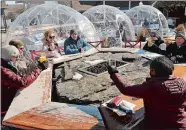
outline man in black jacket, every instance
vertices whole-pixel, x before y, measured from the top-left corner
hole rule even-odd
[[[159,53],[157,54],[162,54],[162,50],[159,48],[160,44],[164,43],[163,39],[162,41],[160,37],[157,37],[155,32],[151,32],[151,37],[147,42],[143,48],[143,50],[145,50],[150,52]]]
[[[181,32],[177,32],[175,38],[176,38],[176,42],[167,46],[166,50],[166,54],[173,62],[173,63],[177,64],[175,63],[186,63],[186,37],[184,33],[180,31]]]

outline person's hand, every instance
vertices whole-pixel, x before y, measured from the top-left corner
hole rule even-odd
[[[39,74],[41,73],[41,70],[38,68],[36,68],[35,71],[38,75]]]
[[[148,47],[152,47],[153,43],[152,44],[152,40],[151,37],[148,41]]]
[[[184,57],[181,55],[177,55],[176,58],[181,59]]]
[[[166,51],[166,45],[167,44],[163,43],[161,44],[160,44],[159,48],[162,50]]]
[[[174,57],[173,55],[170,59],[173,61],[176,59],[175,55]]]
[[[183,58],[183,56],[181,55],[177,55],[176,58],[177,63],[182,62]]]
[[[108,65],[107,70],[108,68],[108,73],[111,75],[115,73],[118,73],[118,70],[117,69],[112,67]]]
[[[173,56],[169,59],[174,63],[176,63],[176,58],[177,57]]]
[[[50,63],[48,65],[48,69],[52,69],[53,65],[54,64]]]
[[[32,74],[36,77],[38,77],[41,72],[42,71],[38,68],[36,68],[33,73],[32,71]]]

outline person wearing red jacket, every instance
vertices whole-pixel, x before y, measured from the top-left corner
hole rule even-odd
[[[110,66],[108,66],[108,74],[109,72],[111,78],[115,84],[122,94],[129,96],[137,97],[139,98],[143,98],[144,102],[145,114],[144,120],[137,126],[138,128],[143,130],[150,129],[159,129],[157,130],[164,129],[182,129],[186,130],[186,80],[185,82],[183,78],[177,78],[173,76],[172,75],[174,68],[174,66],[172,62],[167,58],[163,56],[161,57],[156,58],[151,62],[150,67],[150,75],[151,77],[146,79],[146,82],[136,85],[127,85],[123,82],[122,81],[118,72],[117,69],[113,68]]]
[[[16,93],[18,89],[27,87],[36,80],[40,73],[40,71],[35,64],[31,64],[26,68],[20,69],[22,68],[17,68],[16,63],[18,58],[20,54],[18,50],[15,46],[9,45],[5,47],[4,47],[0,50],[2,51],[1,60],[1,121],[2,121]],[[22,71],[21,73],[19,72]]]

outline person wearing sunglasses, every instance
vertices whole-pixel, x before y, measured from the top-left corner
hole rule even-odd
[[[24,50],[24,43],[20,40],[11,40],[9,43],[9,45],[13,45],[14,46],[19,50],[20,54],[22,54]]]
[[[20,40],[16,40],[18,39],[14,40],[11,40],[9,43],[9,45],[12,45],[16,47],[19,51],[21,55],[23,55],[24,49],[24,43]]]
[[[17,64],[18,58],[20,55],[19,51],[15,46],[9,45],[7,45],[1,48],[1,120],[2,122],[4,115],[5,117],[6,112],[8,109],[18,89],[27,87],[36,80],[40,73],[40,71],[37,67],[33,66],[31,66],[25,69],[17,67]]]
[[[42,51],[45,52],[47,57],[50,58],[57,58],[61,56],[61,54],[60,50],[56,41],[56,37],[55,33],[51,30],[46,30],[48,31],[45,31],[44,35],[43,44]]]
[[[64,45],[64,50],[65,54],[72,54],[81,53],[88,50],[89,49],[89,45],[82,39],[80,39],[80,37],[76,34],[78,34],[76,30],[72,29],[70,32],[70,37],[65,40]]]
[[[21,40],[15,39],[11,40],[9,43],[9,45],[13,45],[14,46],[18,49],[20,54],[19,59],[19,61],[24,61],[27,65],[31,63],[29,62],[33,62],[33,61],[30,56],[30,53],[27,51],[26,50],[24,46],[24,44]]]
[[[163,39],[162,41],[160,37],[157,37],[156,33],[155,32],[151,32],[150,37],[146,44],[144,45],[143,50],[145,50],[151,52],[160,54],[164,54],[164,52],[158,47],[163,43],[164,43]]]

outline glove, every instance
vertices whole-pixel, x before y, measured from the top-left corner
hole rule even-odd
[[[41,70],[44,70],[48,68],[48,61],[43,61],[45,62],[40,63],[42,62],[38,62],[38,65]]]
[[[161,44],[160,44],[159,48],[162,50],[166,51],[166,45],[167,44],[163,43]]]
[[[173,55],[170,59],[172,60],[170,61],[175,61],[176,59],[175,55],[174,57]]]
[[[174,56],[173,55],[170,59],[173,63],[177,63],[176,57]]]
[[[181,55],[177,55],[176,58],[181,59],[184,57]]]
[[[176,58],[177,63],[178,63],[182,62],[184,57],[181,55],[177,55]]]
[[[108,73],[111,75],[115,73],[118,73],[118,70],[117,69],[110,66],[108,66],[107,69],[108,69]]]

